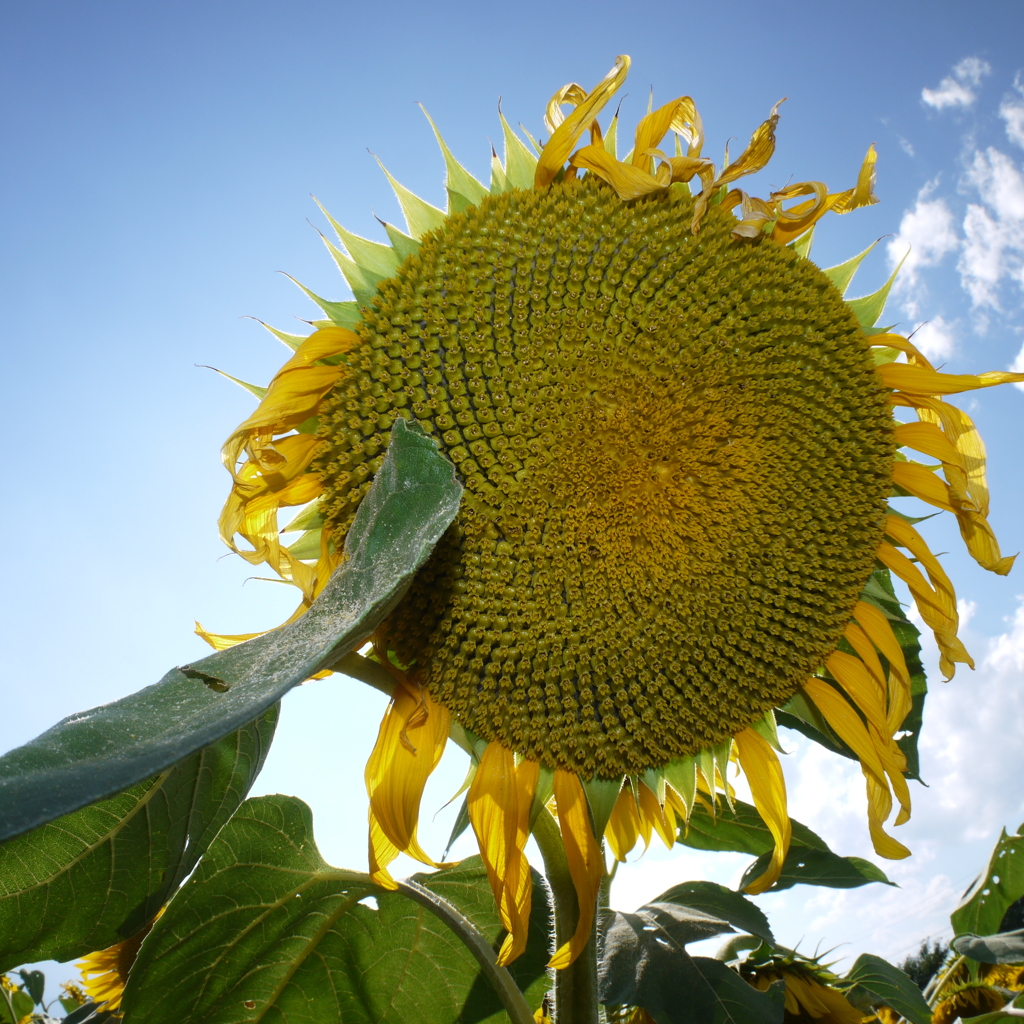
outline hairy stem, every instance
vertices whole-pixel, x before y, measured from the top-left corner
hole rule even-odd
[[[559,828],[551,814],[545,808],[538,816],[533,833],[544,860],[546,877],[554,898],[556,949],[569,940],[575,931],[579,916],[579,906],[575,886],[570,874]],[[555,972],[555,1024],[599,1024],[599,1007],[597,981],[597,950],[596,925],[592,928],[590,941],[573,964],[566,968]]]

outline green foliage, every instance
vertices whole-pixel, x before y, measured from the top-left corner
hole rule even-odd
[[[110,799],[88,806],[0,845],[0,971],[20,963],[49,959],[65,961],[114,944],[142,929],[195,866],[213,838],[243,800],[261,768],[276,726],[277,708],[273,707],[255,722],[185,759],[169,770]]]
[[[770,937],[767,922],[757,907],[738,894],[708,882],[678,885],[631,915],[611,910],[602,912],[599,924],[601,951],[598,980],[600,1001],[607,1006],[641,1006],[661,1024],[782,1024],[784,988],[778,983],[767,992],[758,992],[725,964],[711,958],[690,956],[684,946],[734,929],[731,924],[752,925]]]
[[[949,947],[937,940],[930,942],[927,938],[921,942],[918,952],[909,956],[898,966],[902,971],[908,975],[921,990],[925,989],[929,982],[942,965],[949,953]]]
[[[955,934],[993,935],[999,931],[1005,914],[1012,904],[1024,894],[1024,836],[1019,829],[1015,835],[1008,835],[1004,829],[995,847],[985,870],[971,886],[961,903],[951,915],[951,922]]]
[[[847,998],[856,1003],[861,999],[868,1005],[884,1004],[891,1007],[913,1024],[931,1024],[932,1013],[916,983],[902,971],[879,957],[869,954],[861,954],[844,980],[853,986],[847,993]]]
[[[479,967],[458,936],[402,892],[384,892],[364,875],[334,869],[325,863],[314,844],[310,809],[296,798],[277,796],[248,800],[215,840],[195,873],[148,936],[131,973],[123,1004],[125,1023],[176,1024],[248,1019],[245,1010],[252,1010],[255,1018],[286,1019],[292,1024],[316,1024],[327,1019],[351,1022],[480,1022],[500,1019],[497,998],[479,979]],[[493,945],[499,944],[501,929],[482,865],[475,857],[456,868],[419,877],[421,883],[459,909]],[[535,878],[532,946],[514,967],[514,977],[535,1008],[549,985],[545,972],[550,917],[545,894]],[[366,903],[372,895],[376,909]]]
[[[765,870],[774,848],[774,839],[753,805],[735,799],[733,812],[722,809],[714,815],[700,805],[695,806],[688,825],[680,829],[679,841],[693,848],[704,850],[737,852],[754,854],[757,858],[746,870],[738,888],[742,888]],[[806,826],[794,820],[792,824],[793,838],[779,880],[767,891],[777,891],[802,883],[838,888],[852,888],[875,882],[891,883],[881,869],[867,860],[855,857],[843,857],[832,852],[821,838]]]
[[[969,933],[956,936],[951,943],[953,949],[958,953],[979,962],[991,964],[1007,964],[1024,963],[1024,930],[1009,931],[986,936],[979,936]]]
[[[291,624],[167,673],[161,682],[115,702],[68,718],[34,740],[0,758],[0,839],[7,838],[117,793],[160,772],[256,719],[293,687],[332,664],[360,644],[396,604],[456,514],[462,491],[451,464],[421,430],[398,420],[381,470],[360,506],[345,543],[348,558],[304,616]]]

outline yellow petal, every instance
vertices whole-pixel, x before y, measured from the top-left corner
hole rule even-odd
[[[562,168],[584,130],[626,79],[631,61],[628,56],[622,55],[617,58],[613,67],[604,78],[576,107],[574,111],[559,124],[542,150],[535,172],[534,185],[539,189],[549,186]]]
[[[686,135],[692,147],[693,140],[690,136],[695,121],[699,131],[700,120],[691,97],[679,97],[645,116],[639,123],[636,130],[632,164],[643,171],[651,172],[653,163],[648,151],[659,146],[662,140],[670,129]],[[699,143],[695,154],[688,155],[699,155]]]
[[[884,731],[887,726],[884,691],[877,680],[873,679],[863,662],[858,658],[837,650],[828,656],[825,661],[825,667],[852,700],[855,705],[876,728]]]
[[[374,881],[385,886],[392,882],[386,867],[401,851],[431,866],[440,866],[423,851],[417,840],[417,828],[420,802],[427,779],[440,760],[448,737],[449,715],[446,709],[432,700],[429,694],[400,681],[382,721],[377,741],[365,767],[365,779],[370,802],[370,859]]]
[[[926,467],[914,463],[895,461],[892,468],[893,482],[913,495],[945,511],[956,512],[951,502],[948,484]]]
[[[835,207],[836,212],[842,214],[864,206],[878,203],[878,199],[874,192],[876,174],[875,169],[877,156],[873,143],[868,150],[859,172],[857,184],[854,189],[842,194],[842,200]]]
[[[575,152],[572,156],[572,165],[590,171],[611,184],[621,199],[630,200],[664,190],[670,182],[661,180],[647,172],[632,165],[617,160],[602,146],[588,145]]]
[[[626,783],[621,789],[605,830],[605,837],[615,859],[620,862],[625,862],[628,854],[635,846],[640,834],[640,825],[638,808],[630,786]]]
[[[648,843],[652,828],[659,836],[666,847],[671,849],[675,843],[676,829],[671,823],[656,795],[645,783],[639,782],[638,789],[639,810],[642,824],[646,830],[645,838]]]
[[[960,375],[944,374],[918,366],[900,363],[888,363],[876,367],[876,372],[885,386],[907,393],[932,396],[948,395],[1004,383],[1024,383],[1024,373],[1016,373],[997,371],[988,372],[977,375]]]
[[[910,677],[902,650],[885,617],[877,608],[864,602],[858,602],[854,609],[853,616],[871,642],[889,663],[887,724],[890,734],[895,733],[902,723],[912,704]]]
[[[544,123],[548,131],[553,134],[565,119],[565,115],[561,109],[562,104],[570,103],[575,107],[586,100],[587,94],[585,89],[577,83],[569,83],[557,91],[549,100],[544,118]]]
[[[493,740],[485,750],[468,793],[467,804],[470,821],[477,838],[501,920],[508,934],[499,952],[498,963],[504,966],[520,955],[526,947],[532,896],[532,882],[529,865],[524,850],[529,834],[529,816],[539,774],[539,763],[525,759],[517,766],[512,752]]]
[[[575,774],[556,768],[553,780],[553,791],[569,870],[576,890],[579,908],[579,918],[574,935],[556,951],[547,966],[556,969],[563,969],[571,964],[583,950],[590,938],[604,866],[600,846],[593,834],[586,798],[581,783]]]
[[[768,868],[743,890],[749,894],[758,894],[770,887],[778,878],[790,845],[792,830],[788,813],[785,781],[781,766],[774,751],[768,742],[750,727],[733,737],[741,769],[747,778],[755,807],[774,838],[775,845]]]
[[[895,437],[899,447],[908,447],[965,470],[962,457],[940,428],[932,423],[919,421],[899,424],[895,429]]]

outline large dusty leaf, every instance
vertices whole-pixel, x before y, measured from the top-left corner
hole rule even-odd
[[[600,1002],[608,1006],[641,1006],[660,1024],[782,1024],[784,991],[781,985],[760,993],[724,964],[707,958],[689,956],[685,944],[733,930],[725,919],[674,903],[654,902],[629,915],[614,911],[602,911],[598,927],[601,938],[598,978]]]
[[[754,935],[770,944],[775,943],[767,918],[758,906],[737,892],[711,881],[689,881],[677,885],[662,894],[653,902],[674,904],[691,908],[720,919],[742,931]]]
[[[952,940],[951,946],[958,953],[980,962],[995,964],[1007,963],[1012,964],[1024,962],[1024,930],[1015,930],[986,936],[978,936],[970,933],[959,935]]]
[[[363,500],[346,540],[347,561],[337,570],[307,614],[293,623],[170,672],[160,682],[121,700],[69,717],[34,740],[0,758],[0,839],[13,836],[139,783],[254,720],[293,687],[334,662],[360,644],[394,606],[457,513],[462,490],[451,465],[426,435],[398,420],[387,455],[369,493]]]
[[[877,956],[870,954],[861,954],[844,980],[855,985],[847,994],[849,999],[859,1005],[878,1005],[883,1003],[895,1010],[913,1024],[931,1024],[932,1014],[918,986],[902,971]]]
[[[697,849],[754,854],[758,858],[746,870],[738,888],[742,888],[765,870],[774,847],[774,839],[754,806],[734,799],[734,812],[722,806],[715,816],[701,805],[695,806],[688,825],[679,830],[679,842]],[[769,891],[785,889],[799,883],[844,888],[855,887],[876,881],[892,884],[881,870],[869,861],[860,858],[839,856],[828,849],[827,844],[808,827],[792,820],[792,842],[779,879]]]
[[[857,857],[844,857],[827,850],[820,850],[792,846],[786,856],[780,876],[767,892],[786,889],[798,884],[805,884],[836,888],[853,888],[876,882],[893,885],[882,870],[868,860]],[[766,870],[771,857],[770,852],[762,855],[747,868],[738,886],[741,890]]]
[[[191,871],[225,822],[242,802],[260,770],[272,738],[277,717],[276,705],[255,722],[180,762],[167,771],[116,796],[57,819],[0,845],[0,972],[20,963],[51,959],[65,961],[107,947],[137,932],[150,920]]]
[[[261,1020],[308,1024],[340,1020],[350,1024],[397,1024],[414,1021],[437,1024],[502,1020],[498,998],[481,982],[478,965],[459,938],[424,907],[400,893],[386,893],[358,875],[326,865],[314,844],[310,809],[296,797],[274,796],[248,800],[221,832],[194,873],[146,939],[132,972],[124,1000],[125,1024],[217,1024]],[[497,947],[502,933],[485,872],[477,857],[455,868],[416,878],[456,907]],[[535,1008],[550,984],[545,973],[551,914],[536,875],[530,949],[512,965],[514,978]],[[364,901],[373,895],[377,909]]]
[[[688,824],[679,829],[678,842],[693,848],[718,852],[741,852],[758,856],[774,849],[774,839],[754,806],[739,800],[733,800],[734,812],[722,805],[714,816],[700,804],[695,805]],[[809,828],[793,820],[792,847],[828,850],[827,844]]]
[[[986,869],[975,881],[966,893],[962,902],[951,915],[951,923],[955,934],[991,935],[1000,932],[1004,915],[1011,905],[1024,895],[1024,834],[1008,835],[1004,829],[992,853]]]

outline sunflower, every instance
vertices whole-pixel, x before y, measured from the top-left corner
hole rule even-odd
[[[865,1019],[865,1013],[850,1003],[844,994],[831,984],[840,980],[814,961],[798,957],[794,954],[783,958],[772,958],[766,964],[741,967],[741,974],[756,990],[765,991],[776,981],[783,980],[785,987],[784,1024],[812,1024],[815,1020],[825,1024],[861,1024]]]
[[[986,569],[1009,572],[988,523],[984,449],[969,418],[944,396],[1024,376],[939,374],[907,338],[863,327],[842,293],[863,255],[825,273],[806,258],[813,226],[826,212],[845,213],[873,202],[875,152],[869,149],[853,188],[833,193],[816,181],[790,185],[759,200],[733,185],[772,158],[778,104],[740,155],[719,170],[703,153],[704,129],[691,97],[676,98],[643,116],[626,159],[617,157],[618,115],[604,131],[596,117],[625,79],[630,61],[622,56],[594,90],[567,84],[548,103],[548,142],[532,151],[501,116],[506,159],[493,153],[489,187],[472,177],[437,136],[447,168],[448,211],[429,205],[390,177],[409,230],[385,224],[389,245],[360,238],[330,219],[345,251],[324,239],[356,300],[332,303],[304,289],[327,314],[306,338],[270,329],[294,351],[223,449],[234,482],[219,525],[227,545],[252,563],[265,563],[302,592],[302,615],[341,561],[346,533],[379,468],[397,417],[415,420],[455,465],[466,490],[460,512],[404,598],[372,638],[377,656],[396,681],[368,767],[371,873],[384,886],[399,850],[435,865],[416,839],[420,798],[452,728],[463,729],[476,745],[467,805],[508,936],[499,956],[505,964],[524,949],[531,888],[524,847],[538,803],[556,815],[582,910],[575,934],[552,958],[556,968],[570,964],[587,943],[604,862],[588,792],[612,793],[608,838],[616,857],[655,831],[670,845],[697,800],[716,800],[731,760],[746,775],[755,804],[776,841],[771,863],[747,891],[760,893],[778,877],[791,838],[772,710],[799,696],[859,758],[867,782],[869,832],[880,855],[896,859],[910,852],[882,829],[898,801],[897,825],[910,815],[905,758],[894,739],[911,709],[910,676],[898,641],[868,582],[879,567],[903,578],[935,635],[946,675],[971,659],[958,639],[954,587],[911,523],[886,505],[891,494],[914,495],[956,516],[969,551]],[[245,639],[199,631],[217,648]],[[300,506],[299,516],[280,530],[279,510]],[[910,448],[939,462],[923,465],[899,451]],[[911,409],[912,422],[897,422],[893,407]]]
[[[129,972],[137,957],[142,944],[156,918],[133,936],[106,949],[88,954],[76,963],[82,978],[81,990],[76,986],[72,986],[77,993],[84,990],[85,996],[106,1011],[115,1012],[119,1010]],[[68,988],[69,995],[78,997]]]

